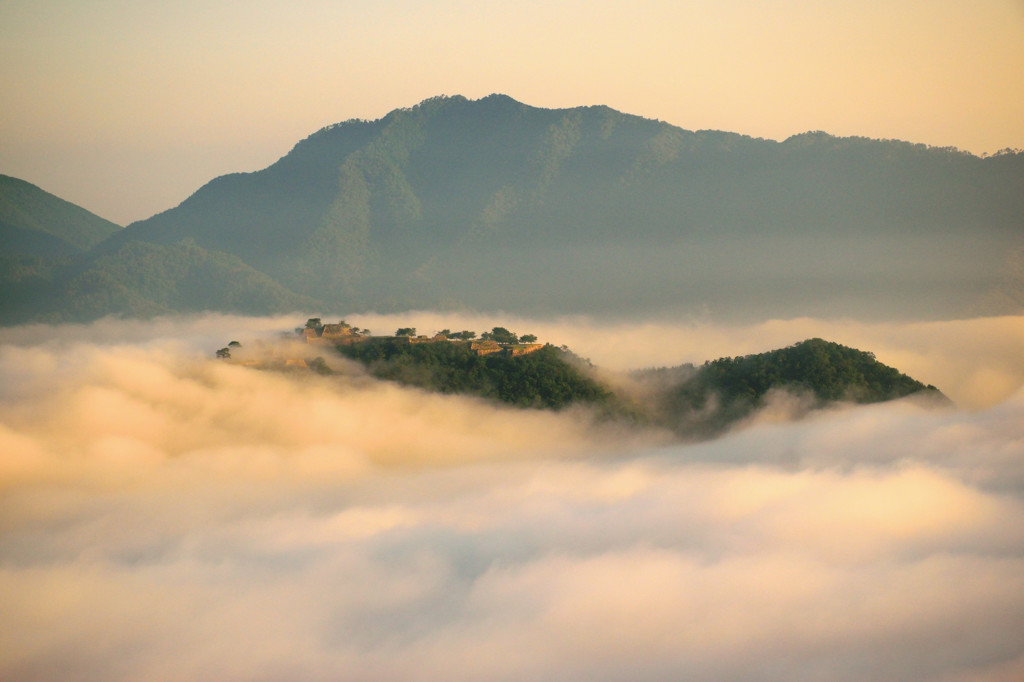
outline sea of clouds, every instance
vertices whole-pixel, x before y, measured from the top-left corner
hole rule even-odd
[[[825,411],[795,422],[765,420],[706,443],[678,443],[665,434],[600,423],[582,409],[556,413],[508,409],[465,397],[432,395],[371,379],[337,360],[335,377],[303,371],[266,371],[213,359],[213,351],[236,338],[250,354],[290,352],[274,339],[304,320],[220,316],[0,329],[0,680],[869,680],[1024,680],[1024,317],[898,324],[797,320],[748,326],[521,319],[410,313],[402,316],[352,316],[347,321],[382,334],[401,326],[483,330],[499,325],[568,347],[609,369],[678,364],[765,350],[817,336],[860,348],[949,394],[958,407],[933,410],[911,401]]]

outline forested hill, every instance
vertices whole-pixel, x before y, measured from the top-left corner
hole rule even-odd
[[[598,106],[558,109],[533,108],[500,94],[477,100],[441,96],[373,121],[354,120],[326,127],[297,144],[289,154],[262,171],[217,177],[176,207],[126,228],[48,278],[50,296],[27,303],[50,318],[129,314],[177,308],[187,298],[190,309],[238,310],[236,301],[266,300],[261,312],[278,312],[297,300],[322,310],[499,309],[534,315],[557,313],[710,315],[721,320],[808,315],[937,318],[1020,311],[1024,302],[1024,154],[1011,152],[987,158],[912,143],[807,133],[779,142],[718,131],[691,131]],[[170,264],[199,255],[218,266],[210,282],[176,274],[194,269]],[[159,301],[144,291],[151,282],[141,252],[167,265]],[[223,296],[220,283],[233,272],[250,292]]]
[[[773,392],[783,391],[805,401],[801,409],[815,409],[839,401],[867,404],[897,399],[916,394],[929,398],[937,404],[949,404],[948,400],[936,387],[924,384],[878,361],[872,353],[815,338],[785,348],[741,357],[727,357],[707,362],[701,367],[675,368],[675,380],[662,381],[658,393],[662,418],[671,421],[679,428],[702,432],[716,432],[764,407]],[[639,374],[640,379],[657,380],[659,371]]]
[[[54,296],[54,284],[81,260],[87,257],[88,250],[119,231],[119,226],[25,181],[0,174],[0,324],[43,318],[66,319],[68,312],[63,301]],[[117,307],[103,305],[95,318]]]
[[[436,392],[469,394],[522,407],[560,409],[575,404],[588,405],[606,416],[672,429],[685,436],[713,436],[768,405],[773,395],[787,394],[798,406],[797,415],[840,402],[873,403],[919,395],[938,405],[950,403],[934,386],[926,385],[878,361],[873,354],[816,338],[766,353],[709,361],[699,368],[691,365],[634,372],[632,384],[621,380],[606,384],[592,366],[564,347],[536,343],[533,336],[520,337],[500,326],[475,341],[475,333],[443,331],[432,338],[415,336],[415,329],[399,329],[396,336],[376,337],[343,323],[323,326],[316,317],[300,332],[310,343],[307,364],[319,372],[331,374],[320,353],[333,350],[364,365],[373,376]],[[230,346],[217,351],[219,356],[231,358]]]
[[[7,255],[58,256],[82,253],[120,230],[119,226],[22,180],[0,174],[0,253]]]
[[[468,394],[523,407],[558,409],[579,403],[608,408],[615,402],[613,392],[588,375],[580,361],[567,350],[545,345],[518,356],[508,352],[481,354],[473,350],[471,341],[451,341],[411,344],[392,339],[378,339],[337,348],[342,354],[366,365],[374,376],[438,392]]]

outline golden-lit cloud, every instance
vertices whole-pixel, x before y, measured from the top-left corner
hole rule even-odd
[[[1024,392],[985,409],[928,410],[909,402],[826,411],[795,422],[761,423],[704,444],[669,443],[660,435],[601,427],[583,412],[547,413],[513,410],[455,396],[434,396],[369,379],[352,367],[333,377],[249,368],[212,359],[217,325],[233,326],[247,353],[284,353],[272,332],[281,321],[222,317],[4,330],[0,345],[0,673],[3,679],[323,680],[648,679],[1012,680],[1024,672]],[[931,329],[936,347],[949,349],[964,328]]]

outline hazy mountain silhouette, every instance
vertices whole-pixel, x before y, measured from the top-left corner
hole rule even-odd
[[[0,175],[0,252],[6,255],[21,255],[44,256],[69,255],[86,251],[119,230],[119,226],[49,193],[30,183],[5,175]]]
[[[777,142],[716,131],[693,132],[601,107],[549,110],[530,107],[502,95],[473,101],[460,97],[435,98],[375,121],[349,121],[319,130],[266,170],[216,178],[177,207],[123,229],[94,250],[89,268],[113,268],[126,244],[135,241],[168,248],[187,240],[206,253],[230,255],[279,286],[269,310],[286,300],[314,301],[319,308],[341,311],[460,307],[528,313],[707,314],[720,318],[814,315],[953,317],[1020,310],[1020,256],[1024,244],[1024,153],[1007,153],[988,158],[915,144],[808,133]],[[192,305],[224,309],[225,300],[199,297]]]
[[[51,296],[53,284],[60,272],[98,243],[119,231],[120,227],[23,180],[0,174],[0,324],[36,318],[42,315],[61,317],[60,303]]]
[[[272,278],[251,268],[230,254],[206,251],[188,239],[168,245],[129,240],[116,246],[89,251],[94,246],[121,231],[120,227],[24,181],[0,175],[0,320],[7,323],[34,320],[91,320],[111,313],[141,316],[212,309],[254,313],[312,307],[316,302],[288,291]]]

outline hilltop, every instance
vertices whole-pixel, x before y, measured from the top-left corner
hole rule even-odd
[[[566,349],[536,342],[536,337],[530,334],[518,335],[503,327],[496,327],[478,336],[472,331],[453,332],[447,329],[430,336],[416,335],[415,328],[400,328],[391,336],[376,336],[343,323],[322,325],[317,317],[295,331],[315,349],[329,349],[364,365],[372,376],[436,392],[466,394],[524,407],[559,409],[578,403],[608,407],[614,402],[614,394],[589,374],[585,363]],[[321,361],[313,360],[310,366],[324,373],[326,365]]]
[[[770,400],[783,394],[798,401],[789,407],[793,414],[805,413],[841,402],[863,404],[882,402],[918,395],[937,405],[952,404],[934,385],[926,385],[878,361],[872,353],[816,338],[812,338],[785,348],[739,357],[725,357],[706,362],[702,367],[687,366],[635,373],[635,379],[653,386],[659,419],[680,430],[707,435],[713,435],[769,406]]]

